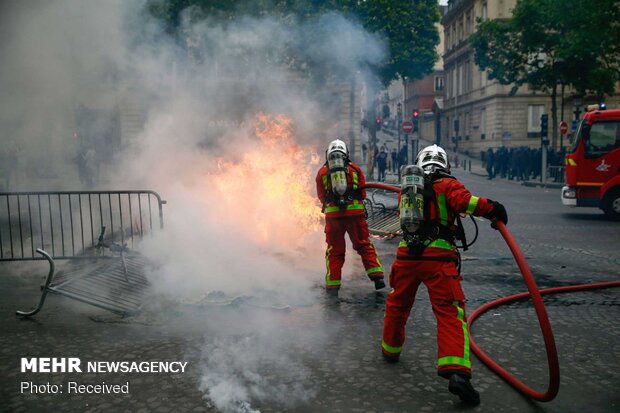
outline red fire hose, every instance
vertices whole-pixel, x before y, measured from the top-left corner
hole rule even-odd
[[[470,331],[473,323],[477,317],[490,309],[500,305],[526,298],[531,297],[540,325],[546,349],[549,371],[549,384],[546,392],[539,392],[527,386],[493,360],[477,346],[470,334],[470,347],[479,359],[503,379],[520,392],[534,399],[541,401],[552,401],[558,393],[560,378],[559,365],[557,351],[552,330],[543,301],[541,296],[547,294],[594,289],[616,287],[620,286],[620,281],[603,282],[551,288],[539,290],[527,263],[515,240],[504,224],[496,221],[496,225],[511,251],[524,278],[528,291],[504,297],[488,302],[477,308],[469,315],[467,324]],[[400,187],[378,183],[367,183],[363,188],[373,188],[386,190],[399,193]]]
[[[541,295],[591,289],[616,287],[620,285],[620,281],[586,284],[551,288],[539,290],[523,255],[511,234],[502,222],[496,222],[497,227],[510,249],[523,276],[529,292],[525,292],[500,298],[487,303],[475,309],[468,317],[468,326],[471,332],[471,326],[477,317],[488,310],[497,306],[519,300],[531,296],[540,325],[546,349],[549,369],[549,384],[546,392],[539,392],[527,386],[503,368],[478,347],[470,334],[470,347],[479,359],[497,374],[520,392],[539,401],[550,401],[558,394],[560,377],[558,357],[553,334]]]
[[[375,182],[366,182],[365,185],[361,186],[360,189],[373,188],[377,189],[381,189],[398,193],[399,191],[400,193],[400,186],[396,185],[386,184]]]

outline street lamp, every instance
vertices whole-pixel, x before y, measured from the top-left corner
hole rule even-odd
[[[398,131],[398,145],[400,151],[400,138],[402,118],[402,106],[401,102],[398,102],[397,105],[397,126],[396,124]]]
[[[397,106],[397,118],[398,140],[398,153],[397,157],[398,163],[398,169],[399,183],[400,181],[400,161],[401,143],[401,139],[402,117],[402,103],[398,101]]]
[[[561,121],[564,121],[564,102],[565,84],[566,84],[564,79],[565,61],[563,58],[557,58],[553,65],[553,69],[557,76],[557,81],[559,81],[561,85],[561,117],[560,115]],[[563,147],[563,134],[560,134],[560,152]]]

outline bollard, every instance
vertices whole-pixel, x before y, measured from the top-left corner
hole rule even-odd
[[[468,165],[468,171],[471,172],[471,160],[469,160]]]

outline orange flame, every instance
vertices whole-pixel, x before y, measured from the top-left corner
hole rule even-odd
[[[243,229],[247,231],[247,236],[262,244],[277,243],[284,247],[294,247],[301,246],[305,237],[309,234],[320,230],[322,214],[314,193],[314,178],[319,158],[314,149],[296,144],[293,138],[293,131],[291,119],[281,114],[273,116],[258,114],[256,118],[255,134],[258,139],[256,146],[246,151],[238,162],[218,158],[218,170],[211,178],[217,191],[217,196],[224,207],[223,211],[235,225],[243,225]]]

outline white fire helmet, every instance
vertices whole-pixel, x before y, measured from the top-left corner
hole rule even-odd
[[[428,174],[437,169],[442,169],[449,174],[450,170],[450,165],[447,154],[444,149],[443,149],[435,144],[434,145],[428,146],[421,150],[416,157],[415,164],[424,170]]]
[[[328,148],[326,152],[326,158],[329,159],[331,154],[335,152],[340,152],[345,156],[343,157],[348,157],[348,150],[346,145],[343,141],[339,139],[334,139],[328,146]]]

